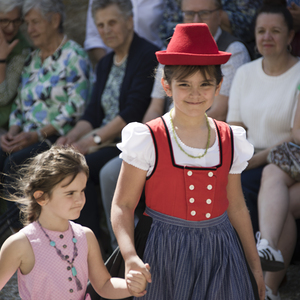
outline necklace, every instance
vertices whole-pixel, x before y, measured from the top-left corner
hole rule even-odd
[[[126,54],[118,63],[116,60],[116,53],[113,58],[113,61],[115,65],[119,67],[120,66],[122,65],[127,58],[128,56],[128,54]]]
[[[51,240],[49,236],[41,225],[38,219],[37,222],[45,235],[49,240],[50,243],[49,243],[51,247],[54,247],[57,253],[61,258],[61,259],[65,261],[70,265],[70,269],[72,273],[72,275],[75,279],[77,290],[78,291],[82,290],[82,285],[80,281],[77,277],[77,271],[75,267],[73,265],[75,259],[78,255],[78,250],[76,245],[77,241],[77,240],[75,237],[73,229],[70,223],[73,237],[72,240],[74,246],[73,247],[73,257],[71,261],[69,260],[69,256],[67,255],[63,255],[61,250],[56,247],[56,245],[55,241]]]
[[[206,121],[208,129],[208,138],[206,147],[205,151],[202,155],[196,156],[194,156],[186,152],[181,146],[177,139],[175,130],[172,117],[172,114],[173,108],[170,112],[170,118],[172,129],[172,130],[176,144],[177,144],[181,151],[185,153],[188,157],[195,158],[200,158],[204,157],[207,153],[210,143],[211,129],[210,127],[208,118],[206,113],[205,112]]]

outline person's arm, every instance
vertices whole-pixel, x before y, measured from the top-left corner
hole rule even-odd
[[[99,128],[95,133],[99,136],[101,137],[101,143],[103,143],[107,141],[113,141],[115,137],[119,136],[121,132],[122,129],[126,126],[126,122],[119,116],[117,116],[111,121],[105,125]],[[73,143],[74,147],[76,147],[82,154],[86,154],[91,146],[98,146],[95,143],[92,135],[89,136],[77,142]]]
[[[11,134],[11,132],[15,133],[19,130],[19,126],[13,126],[11,130],[10,128],[9,134],[6,135],[6,143],[3,144],[4,147],[2,147],[4,151],[8,152],[12,152],[12,153],[23,149],[29,146],[38,142],[39,140],[39,136],[37,132],[37,131],[26,132],[22,131],[18,133],[14,134]],[[51,125],[47,125],[41,129],[40,132],[44,139],[53,135],[57,133],[56,129]],[[12,138],[9,137],[11,136]]]
[[[261,300],[265,299],[265,287],[261,265],[259,256],[256,248],[250,216],[243,195],[241,184],[240,174],[229,174],[228,179],[227,192],[227,196],[229,201],[229,205],[227,211],[230,221],[233,226],[237,232],[242,244],[248,264],[254,276],[258,286],[259,295]]]
[[[292,15],[293,18],[294,28],[296,32],[300,30],[300,6],[297,5],[293,2],[292,2],[290,7],[288,7],[289,10]]]
[[[292,137],[295,143],[299,144],[300,146],[300,91],[298,95],[298,101],[295,116],[294,123],[292,129]],[[299,87],[300,89],[300,86]]]
[[[30,252],[30,246],[29,242],[26,237],[23,233],[16,233],[8,238],[3,244],[0,251],[0,291],[17,270],[20,266],[22,272],[34,266],[34,261],[31,267],[29,260],[27,258]]]
[[[228,96],[218,94],[214,99],[213,104],[209,110],[207,111],[207,115],[210,117],[220,121],[226,121],[226,119],[228,108]]]
[[[165,98],[153,98],[152,97],[151,102],[145,114],[143,119],[143,123],[145,123],[149,121],[158,117],[162,116],[163,112],[164,112],[165,102]]]
[[[118,299],[132,296],[134,294],[138,297],[142,296],[147,292],[145,291],[146,285],[146,281],[144,277],[141,273],[137,274],[132,274],[128,277],[130,278],[127,282],[123,279],[119,278],[112,278],[110,275],[103,262],[99,245],[97,240],[93,232],[88,228],[84,228],[87,239],[88,247],[88,269],[89,279],[93,287],[98,294],[104,298],[114,299]],[[129,292],[128,287],[132,293]]]
[[[56,142],[57,145],[71,145],[76,142],[83,136],[93,130],[93,127],[90,122],[89,122],[85,120],[82,120],[78,121],[73,129],[69,131],[67,135],[60,137]]]
[[[14,40],[13,42],[9,44],[6,40],[3,33],[1,27],[0,29],[0,60],[6,60],[9,55],[18,42],[18,40]],[[6,63],[0,63],[0,84],[5,80],[6,76]]]
[[[123,257],[125,261],[125,277],[130,270],[140,271],[145,277],[148,282],[151,282],[151,275],[146,265],[137,255],[134,243],[134,212],[145,184],[147,171],[139,169],[123,161],[117,185],[112,203],[111,216],[112,226],[115,234]]]

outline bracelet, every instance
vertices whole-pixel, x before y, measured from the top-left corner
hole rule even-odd
[[[43,135],[40,130],[41,129],[37,129],[36,132],[38,136],[38,140],[39,142],[43,142],[45,139]]]
[[[5,59],[0,59],[0,63],[6,63],[8,61]]]

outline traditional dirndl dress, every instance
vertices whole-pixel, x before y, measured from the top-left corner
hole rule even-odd
[[[145,187],[146,203],[147,207],[145,212],[146,216],[142,219],[141,223],[151,218],[151,222],[142,259],[151,266],[152,282],[147,288],[147,294],[139,299],[160,300],[247,300],[255,299],[258,295],[256,284],[246,262],[242,247],[235,231],[229,220],[226,211],[228,204],[226,189],[229,171],[233,160],[233,139],[230,127],[225,123],[215,121],[218,135],[220,151],[220,165],[208,168],[181,166],[175,163],[170,137],[165,121],[161,118],[148,123],[155,147],[156,161],[153,172],[147,179]],[[139,241],[139,236],[145,236],[146,225],[138,224],[135,239]]]

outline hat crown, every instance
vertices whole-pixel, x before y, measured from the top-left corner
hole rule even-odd
[[[167,48],[167,52],[179,53],[200,54],[218,54],[219,52],[218,48],[215,41],[210,32],[207,24],[203,23],[199,24],[198,22],[194,24],[178,24],[175,31],[173,36]]]

